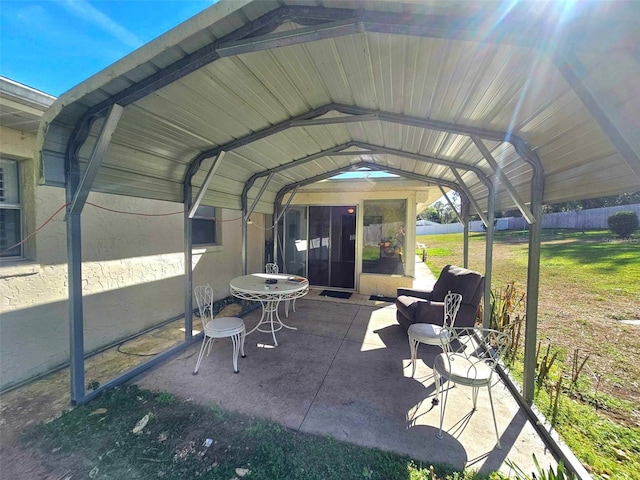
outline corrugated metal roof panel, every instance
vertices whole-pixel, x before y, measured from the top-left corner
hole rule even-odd
[[[575,38],[560,38],[556,44],[576,46],[576,53],[552,49],[553,41],[531,49],[547,30],[550,17],[526,15],[529,4],[519,5],[498,24],[492,24],[500,15],[497,3],[369,1],[332,3],[327,9],[322,2],[284,1],[220,2],[61,97],[45,121],[73,127],[85,110],[158,73],[160,68],[175,69],[175,63],[281,6],[305,5],[303,12],[289,9],[270,35],[254,38],[234,37],[247,48],[242,53],[208,63],[127,104],[95,186],[130,194],[150,193],[155,183],[163,200],[182,201],[182,190],[172,187],[200,153],[255,134],[319,107],[335,103],[395,115],[394,119],[291,127],[287,124],[271,135],[235,147],[224,160],[203,202],[240,208],[239,196],[250,176],[352,141],[453,161],[481,169],[493,178],[494,174],[469,136],[455,129],[477,132],[526,203],[530,198],[532,168],[507,143],[495,141],[497,137],[516,134],[538,153],[545,172],[545,201],[550,202],[585,193],[584,189],[562,193],[558,187],[564,180],[583,178],[592,187],[591,196],[622,189],[640,189],[640,167],[635,166],[640,152],[639,103],[640,68],[627,49],[603,41],[600,29],[589,39],[590,23],[576,28],[569,22],[564,25]],[[258,206],[259,211],[272,211],[268,204],[282,187],[364,160],[362,156],[332,156],[292,166],[274,176]],[[455,183],[451,168],[394,155],[374,153],[366,160]],[[377,15],[374,23],[365,15],[351,17],[359,29],[328,38],[322,21],[340,18],[357,8]],[[45,157],[59,163],[68,143],[70,128],[52,128],[44,138]],[[488,190],[474,173],[459,169],[464,182],[484,206]],[[504,209],[515,205],[503,186],[498,185],[497,208]],[[210,161],[204,161],[192,182],[197,188],[204,179]],[[623,15],[595,20],[613,22],[616,30],[627,28]],[[443,127],[426,128],[415,120],[448,122]],[[402,24],[422,18],[426,25],[420,30]],[[88,143],[80,150],[85,157],[97,133],[97,122]],[[519,15],[526,20],[512,29],[508,23]],[[443,15],[435,25],[423,13]],[[631,28],[624,38],[638,40],[639,33]],[[329,112],[322,118],[345,117],[345,113]],[[254,199],[262,179],[248,193]],[[480,21],[472,24],[470,14],[475,11]],[[303,17],[302,26],[295,23],[296,15]],[[626,165],[627,179],[619,181]],[[109,187],[108,180],[121,183]]]

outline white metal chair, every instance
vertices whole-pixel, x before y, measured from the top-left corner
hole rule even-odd
[[[212,287],[208,284],[193,288],[203,326],[204,338],[193,374],[197,374],[201,362],[206,349],[209,356],[215,339],[229,337],[232,339],[233,347],[233,367],[235,373],[239,373],[238,366],[238,354],[240,351],[242,358],[246,357],[244,350],[244,343],[246,332],[244,321],[238,317],[221,317],[213,318],[214,293]]]
[[[265,273],[275,274],[279,274],[279,266],[275,263],[266,263],[265,266]],[[295,306],[295,298],[292,302],[290,299],[285,299],[285,317],[288,318],[288,314],[290,303],[294,312],[296,311]]]
[[[425,323],[416,323],[409,326],[408,333],[408,337],[411,355],[412,371],[412,378],[415,374],[418,348],[420,343],[437,346],[442,346],[444,351],[444,345],[448,334],[448,330],[454,327],[455,320],[462,300],[462,295],[449,291],[444,300],[444,321],[442,326]]]
[[[442,439],[442,426],[449,390],[442,387],[445,382],[450,381],[458,385],[468,386],[472,387],[473,410],[476,410],[479,387],[487,386],[497,441],[496,448],[501,449],[500,440],[491,393],[491,385],[493,381],[495,369],[509,344],[510,338],[508,334],[490,329],[453,328],[448,330],[448,335],[444,339],[442,346],[444,351],[435,358],[433,370],[436,388],[435,399],[440,393],[440,427],[437,436]]]
[[[278,274],[279,272],[279,268],[277,264],[275,263],[268,263],[266,264],[265,265],[265,272],[271,274]]]

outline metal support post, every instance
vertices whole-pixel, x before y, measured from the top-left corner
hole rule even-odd
[[[461,212],[464,219],[463,248],[463,264],[464,268],[468,268],[469,250],[469,217],[470,203],[464,194],[461,198]]]
[[[184,323],[185,331],[185,341],[189,341],[193,335],[193,312],[192,291],[193,287],[192,256],[192,220],[189,215],[192,197],[189,181],[188,180],[185,184],[184,219],[184,240],[185,296],[185,319]]]
[[[75,405],[82,403],[85,393],[83,320],[82,282],[81,219],[81,214],[67,212],[66,221],[68,268],[69,340],[70,352],[70,391],[71,403]],[[66,199],[70,204],[75,196],[79,182],[79,166],[76,158],[67,158],[66,183]]]
[[[531,209],[536,220],[529,228],[528,266],[527,281],[527,291],[524,358],[523,385],[523,398],[528,405],[532,404],[535,390],[535,371],[537,340],[537,325],[540,267],[542,205],[544,188],[544,175],[541,167],[535,167],[531,183]]]
[[[491,190],[488,197],[486,235],[485,274],[484,301],[483,318],[483,328],[490,328],[491,322],[490,314],[491,312],[491,293],[492,271],[493,241],[494,237],[495,199],[495,189]]]

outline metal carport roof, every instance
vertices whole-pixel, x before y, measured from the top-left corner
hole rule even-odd
[[[67,187],[72,355],[72,366],[82,364],[82,324],[80,236],[79,213],[89,190],[185,203],[187,210],[199,203],[220,207],[272,213],[275,201],[302,184],[360,164],[396,172],[460,190],[490,226],[494,209],[519,208],[530,222],[526,354],[530,361],[535,348],[539,263],[540,205],[640,190],[640,2],[599,2],[389,1],[221,1],[60,96],[43,117],[38,135],[43,183]],[[534,364],[525,362],[525,397],[531,401]],[[85,399],[81,377],[72,376],[72,399]],[[185,220],[185,265],[190,265],[190,228]],[[188,268],[186,311],[191,311],[190,272]],[[487,248],[487,275],[490,279],[491,249]],[[207,176],[212,182],[202,190]]]
[[[487,150],[523,201],[528,202],[531,194],[531,169],[506,140],[518,143],[539,158],[544,174],[544,203],[550,203],[634,191],[640,184],[640,75],[639,30],[640,5],[635,2],[528,2],[512,3],[450,1],[405,2],[391,1],[360,2],[262,1],[220,2],[62,95],[43,119],[41,134],[44,182],[64,185],[64,158],[79,149],[80,169],[84,169],[103,119],[112,103],[125,107],[92,190],[182,202],[185,175],[194,173],[192,184],[198,189],[215,154],[223,149],[227,153],[201,203],[239,210],[244,183],[253,175],[296,161],[295,168],[280,169],[271,179],[256,209],[270,214],[273,200],[281,187],[359,161],[357,157],[330,154],[352,144],[351,150],[372,150],[372,162],[459,184],[450,166],[428,160],[454,163],[470,193],[486,210],[488,190],[470,167],[482,170],[493,182],[497,177]],[[516,208],[516,203],[501,182],[496,182],[496,209]]]

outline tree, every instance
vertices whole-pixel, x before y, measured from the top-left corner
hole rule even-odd
[[[417,215],[417,220],[421,220],[421,219],[435,222],[439,222],[440,220],[440,216],[438,211],[435,207],[431,206],[429,206]]]
[[[597,208],[632,204],[636,203],[640,203],[640,191],[636,192],[631,192],[618,195],[588,199],[570,202],[565,202],[547,205],[543,205],[543,213],[549,213],[573,211]]]

